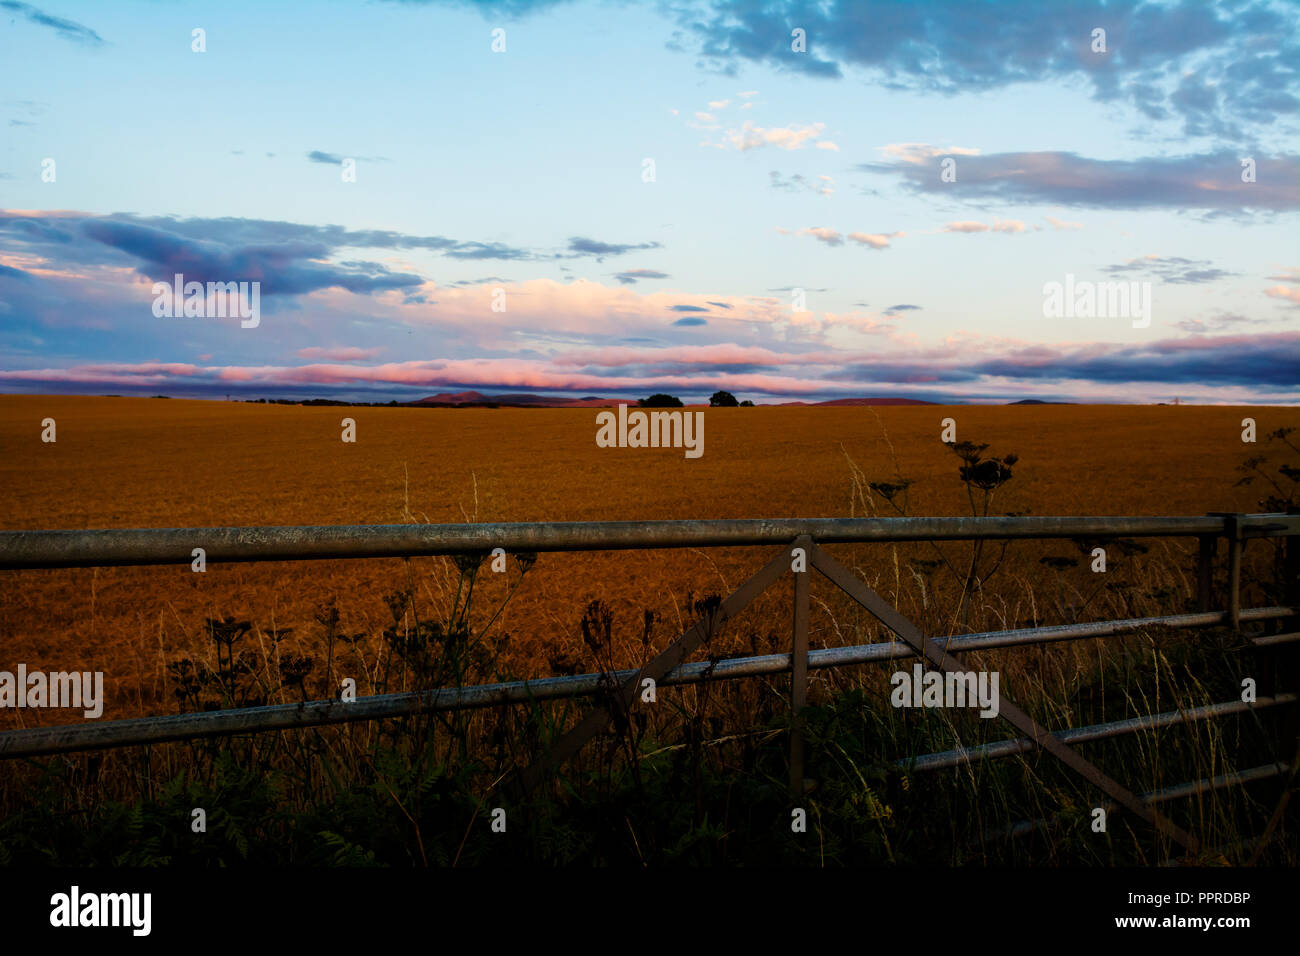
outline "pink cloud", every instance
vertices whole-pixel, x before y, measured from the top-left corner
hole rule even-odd
[[[144,386],[187,380],[202,376],[203,370],[198,366],[179,363],[144,362],[135,364],[119,363],[98,363],[59,368],[8,370],[0,370],[0,381],[27,382],[53,382],[77,384]]]
[[[1264,294],[1273,298],[1280,299],[1293,305],[1300,305],[1300,268],[1292,267],[1283,270],[1280,274],[1269,276],[1270,279],[1278,280],[1292,285],[1277,285],[1265,289]]]
[[[720,366],[729,365],[755,366],[816,365],[836,365],[846,360],[846,354],[833,352],[783,353],[760,347],[748,347],[735,344],[706,345],[640,349],[617,347],[567,353],[555,356],[553,363],[560,366],[589,366],[607,368],[663,364]]]
[[[817,143],[825,126],[824,122],[804,125],[791,124],[785,127],[764,128],[755,126],[752,121],[746,120],[741,129],[730,129],[725,132],[722,143],[712,145],[729,146],[740,151],[746,151],[770,145],[784,150],[798,150],[812,143],[822,148],[839,149],[833,144],[823,146]]]
[[[808,235],[813,237],[822,242],[832,246],[843,245],[843,238],[840,233],[832,229],[824,227],[812,227],[805,229],[799,230],[798,235]]]
[[[321,359],[333,361],[360,361],[374,358],[384,351],[383,347],[362,348],[358,347],[321,347],[313,346],[300,349],[295,353],[301,358],[314,359]]]
[[[895,235],[901,235],[901,233],[889,234],[870,234],[859,232],[849,233],[849,239],[857,243],[868,246],[874,249],[883,249],[889,247],[890,244],[889,239]]]
[[[863,394],[864,382],[885,383],[891,394],[906,395],[924,384],[930,395],[949,394],[979,402],[982,395],[1011,393],[1021,397],[1067,394],[1113,400],[1118,395],[1112,383],[1089,379],[1087,368],[1097,362],[1119,371],[1147,368],[1152,361],[1166,362],[1175,377],[1165,381],[1130,380],[1120,394],[1127,400],[1165,400],[1172,394],[1209,401],[1259,400],[1265,394],[1284,401],[1294,390],[1274,375],[1271,392],[1232,383],[1207,384],[1176,377],[1199,371],[1203,356],[1276,354],[1300,346],[1300,333],[1171,338],[1136,347],[1102,343],[1082,343],[1053,347],[992,338],[972,332],[955,335],[933,347],[785,352],[734,343],[642,349],[615,347],[567,353],[555,358],[501,358],[412,360],[372,366],[324,363],[299,366],[197,366],[183,362],[97,363],[58,369],[0,371],[0,382],[149,387],[221,385],[356,387],[407,386],[420,389],[468,388],[575,392],[611,395],[656,391],[703,392],[724,388],[738,394],[802,396]],[[826,315],[829,324],[847,320],[871,322],[857,316]],[[608,374],[607,370],[634,369],[641,374]],[[983,367],[975,379],[966,371]]]
[[[914,143],[888,144],[879,148],[884,154],[910,164],[919,165],[926,163],[937,157],[956,156],[976,156],[980,154],[980,149],[951,146],[945,149],[926,144]]]
[[[1048,216],[1044,218],[1054,229],[1059,231],[1070,230],[1081,230],[1083,227],[1081,223],[1062,220],[1052,216]]]

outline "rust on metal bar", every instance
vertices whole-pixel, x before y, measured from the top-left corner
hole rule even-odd
[[[1039,747],[1057,758],[1157,829],[1192,853],[1196,852],[1199,842],[1172,822],[1152,810],[1130,791],[1062,743],[999,692],[998,715],[1031,738]],[[943,672],[961,671],[960,662],[948,654],[938,642],[927,637],[906,618],[851,572],[814,544],[813,563],[823,574]]]

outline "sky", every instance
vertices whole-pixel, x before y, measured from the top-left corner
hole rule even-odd
[[[720,389],[760,404],[873,396],[982,404],[1021,400],[1297,404],[1300,394],[1300,5],[1243,0],[955,2],[916,3],[557,0],[158,3],[0,0],[0,392],[400,401],[460,390],[633,398],[663,391],[697,401]],[[256,283],[240,303],[257,321],[217,314],[215,299],[195,300],[197,315],[159,315],[159,298],[179,273],[185,282]],[[1053,283],[1070,305],[1053,309]]]

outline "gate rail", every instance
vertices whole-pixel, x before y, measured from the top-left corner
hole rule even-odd
[[[1079,516],[834,518],[826,519],[751,519],[417,525],[245,527],[28,531],[0,531],[0,570],[131,565],[189,564],[193,547],[203,547],[212,562],[245,562],[451,555],[490,551],[498,546],[509,552],[663,549],[784,544],[804,535],[821,544],[951,540],[1146,537],[1248,538],[1300,534],[1300,516],[1284,514],[1214,515],[1195,517]]]
[[[911,657],[924,658],[941,671],[957,670],[958,654],[970,651],[1112,636],[1154,626],[1186,628],[1284,621],[1297,616],[1300,549],[1291,538],[1300,533],[1300,514],[1220,514],[1193,517],[1130,517],[1126,516],[782,519],[361,526],[31,531],[0,531],[0,570],[171,564],[188,565],[200,547],[209,563],[486,554],[498,548],[510,553],[784,545],[783,551],[652,661],[635,670],[370,696],[347,702],[328,700],[0,732],[0,759],[397,717],[416,713],[595,695],[606,698],[544,756],[512,780],[511,791],[521,796],[608,726],[616,712],[634,707],[643,679],[674,685],[792,672],[791,797],[804,793],[802,719],[808,670]],[[1102,541],[1122,537],[1195,537],[1199,540],[1197,613],[969,634],[936,639],[925,635],[818,545],[824,544],[947,540],[1081,538]],[[1000,694],[998,713],[1025,735],[1010,740],[899,760],[898,766],[917,773],[1041,749],[1052,754],[1191,853],[1199,844],[1151,808],[1175,796],[1284,775],[1294,769],[1281,762],[1135,796],[1072,750],[1069,744],[1237,713],[1283,707],[1298,709],[1294,646],[1300,632],[1256,636],[1254,644],[1288,663],[1254,702],[1230,701],[1094,726],[1048,731]],[[723,622],[737,613],[788,570],[795,571],[792,652],[689,664],[685,657]],[[815,568],[902,640],[819,650],[808,650],[808,572]],[[1284,595],[1293,606],[1240,608],[1241,560],[1245,541],[1265,537],[1286,538]],[[1227,607],[1212,611],[1213,567],[1219,537],[1228,542]],[[1297,723],[1289,718],[1285,738]]]

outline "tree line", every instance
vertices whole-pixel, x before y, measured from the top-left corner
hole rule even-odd
[[[677,397],[663,393],[657,393],[646,398],[638,400],[639,407],[647,408],[683,407],[683,402]],[[710,397],[709,407],[754,407],[754,403],[750,400],[738,401],[732,393],[720,389]]]

